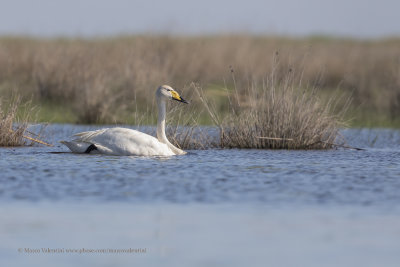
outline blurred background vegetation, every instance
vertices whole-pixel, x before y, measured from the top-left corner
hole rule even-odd
[[[229,35],[185,37],[154,35],[137,35],[108,38],[48,38],[0,37],[0,94],[5,97],[19,94],[25,102],[31,100],[40,107],[38,117],[40,121],[90,124],[94,123],[151,124],[155,122],[154,90],[161,84],[170,84],[185,97],[195,99],[192,82],[202,87],[207,97],[214,99],[215,109],[222,114],[228,112],[227,93],[235,87],[239,93],[253,84],[263,84],[272,71],[278,79],[293,71],[300,74],[304,88],[317,88],[316,92],[321,99],[330,98],[333,94],[340,95],[342,100],[336,107],[340,111],[351,97],[351,103],[345,115],[351,126],[376,127],[400,127],[400,39],[362,40],[356,39],[331,38],[320,36],[299,38],[265,37],[242,35]],[[203,124],[211,124],[209,116],[201,111],[201,103],[193,101],[194,108],[199,107],[198,121]]]

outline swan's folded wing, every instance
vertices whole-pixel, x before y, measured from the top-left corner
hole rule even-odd
[[[91,143],[92,140],[101,135],[108,130],[110,129],[108,128],[103,128],[105,129],[101,129],[92,131],[81,132],[73,135],[75,137],[74,141],[81,142],[87,142]]]

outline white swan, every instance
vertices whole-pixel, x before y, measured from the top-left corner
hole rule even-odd
[[[174,89],[167,85],[162,85],[156,91],[156,96],[158,109],[157,138],[135,130],[124,128],[108,128],[92,131],[78,133],[73,136],[77,137],[71,141],[59,141],[68,147],[73,153],[81,153],[102,154],[128,156],[134,155],[139,156],[166,156],[187,154],[186,152],[176,147],[169,142],[165,134],[166,100],[176,100],[180,102],[187,103]]]

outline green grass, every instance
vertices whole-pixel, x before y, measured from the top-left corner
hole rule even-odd
[[[400,129],[400,118],[395,119],[391,119],[384,113],[379,113],[372,110],[365,109],[359,110],[361,109],[355,109],[357,110],[352,109],[347,112],[346,117],[346,121],[348,121],[349,127],[356,128],[387,128]]]
[[[351,107],[345,114],[344,119],[349,127],[360,128],[360,127],[373,128],[400,128],[400,118],[396,119],[390,119],[385,112],[378,112],[372,109],[365,108],[357,108]],[[36,102],[32,105],[36,107],[36,112],[35,117],[37,122],[46,123],[79,123],[78,115],[75,113],[73,108],[63,104],[47,101],[45,102]],[[130,109],[114,115],[119,119],[113,123],[133,125],[154,125],[157,120],[157,110],[152,110],[142,107],[138,108],[137,114],[135,114],[135,103],[133,103]],[[204,90],[207,98],[212,99],[217,109],[218,113],[221,117],[225,117],[229,112],[228,90],[222,85],[211,85]],[[208,113],[203,110],[199,115],[197,123],[205,126],[214,124]],[[320,97],[324,102],[332,95],[332,91],[321,91]],[[24,114],[25,110],[21,105],[18,115]],[[349,96],[347,95],[343,97],[342,103]],[[343,94],[343,91],[337,94]],[[198,105],[198,103],[193,104]],[[183,108],[188,108],[184,106]]]
[[[79,120],[78,119],[76,115],[71,108],[67,107],[66,106],[59,103],[43,102],[41,103],[35,103],[35,106],[37,106],[37,122],[61,123],[75,123]]]

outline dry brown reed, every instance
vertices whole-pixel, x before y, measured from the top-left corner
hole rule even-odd
[[[302,83],[302,73],[297,74],[289,67],[286,74],[282,76],[273,71],[269,74],[261,86],[254,82],[249,87],[239,88],[235,86],[234,90],[228,93],[227,101],[229,102],[229,114],[222,117],[215,110],[215,105],[205,98],[201,88],[195,88],[214,122],[218,126],[220,134],[219,146],[223,148],[246,148],[269,149],[328,149],[340,144],[345,140],[340,140],[339,131],[344,125],[343,117],[345,113],[345,108],[338,113],[334,114],[335,106],[339,101],[338,96],[333,96],[327,101],[320,100],[317,94],[317,88]],[[236,84],[236,77],[232,69],[233,84]],[[275,70],[279,65],[278,61],[274,60]],[[351,102],[347,101],[346,106]]]
[[[20,88],[20,93],[25,97],[44,102],[50,102],[69,107],[76,116],[79,123],[126,123],[126,118],[120,114],[130,114],[136,110],[146,110],[152,101],[154,90],[159,84],[170,84],[177,88],[181,88],[193,81],[203,84],[206,89],[211,86],[224,86],[224,80],[229,80],[229,66],[233,66],[236,72],[242,74],[236,81],[236,86],[240,88],[249,87],[249,76],[251,81],[261,85],[266,75],[274,70],[270,63],[276,51],[279,51],[281,64],[274,72],[281,76],[287,71],[286,65],[297,71],[302,68],[303,79],[317,85],[324,92],[330,92],[340,86],[341,90],[352,95],[354,100],[352,109],[357,111],[358,120],[368,119],[370,114],[381,114],[388,121],[400,118],[400,40],[369,41],[317,38],[293,39],[274,37],[228,36],[179,37],[157,36],[136,36],[107,39],[56,39],[0,38],[0,92],[11,86]],[[232,88],[234,84],[228,83],[227,87]]]
[[[0,146],[12,147],[13,146],[22,146],[26,144],[26,140],[24,137],[25,132],[28,127],[26,117],[18,122],[17,116],[17,111],[20,105],[20,97],[16,97],[7,105],[5,105],[1,98],[0,101]]]
[[[41,140],[41,136],[44,132],[47,125],[41,125],[38,127],[38,133],[34,133],[28,130],[29,122],[35,121],[36,109],[28,102],[21,105],[21,97],[13,95],[10,100],[4,101],[0,97],[0,146],[9,147],[21,146],[39,144],[47,146],[54,146]]]

